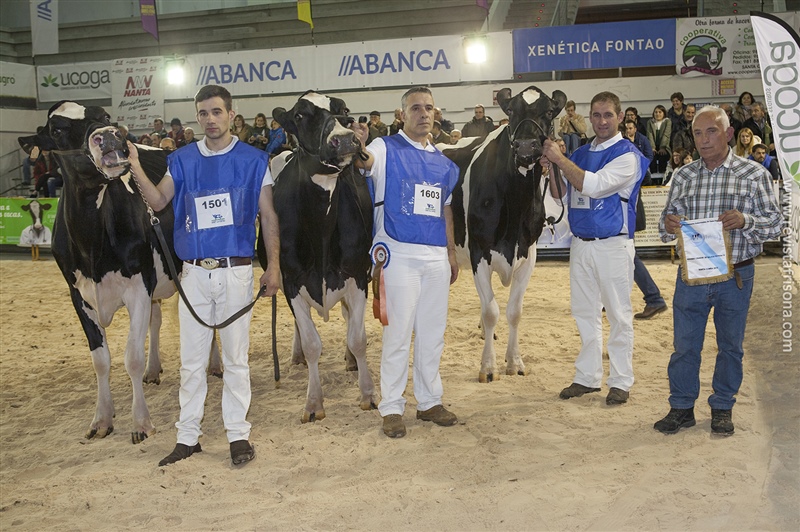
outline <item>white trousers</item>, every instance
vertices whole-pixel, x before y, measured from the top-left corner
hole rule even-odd
[[[443,389],[439,369],[443,349],[448,306],[450,271],[448,260],[421,260],[393,255],[388,266],[382,273],[385,285],[387,315],[389,324],[383,328],[383,345],[381,365],[381,399],[378,410],[382,416],[393,414],[403,414],[406,401],[403,395],[408,381],[409,355],[412,330],[414,334],[413,388],[418,410],[426,410],[442,403]]]
[[[633,284],[634,258],[635,252],[633,240],[623,236],[587,242],[573,236],[570,253],[571,310],[581,337],[582,347],[575,363],[576,373],[573,382],[598,389],[601,385],[603,373],[602,353],[603,349],[602,312],[603,306],[610,325],[610,331],[607,347],[609,358],[609,371],[608,386],[629,391],[634,382],[632,362],[634,340],[633,325],[633,311],[630,297]]]
[[[200,427],[207,393],[207,372],[211,345],[215,331],[197,322],[181,298],[179,306],[181,356],[180,418],[176,425],[178,432],[177,443],[194,446],[202,434]],[[207,270],[199,266],[184,263],[181,281],[183,288],[197,315],[210,324],[219,324],[253,300],[253,271],[250,265]],[[233,323],[219,330],[222,360],[224,368],[223,378],[222,411],[224,424],[229,442],[249,439],[251,425],[245,420],[251,400],[250,378],[248,361],[249,339],[249,328],[252,314],[252,310]]]

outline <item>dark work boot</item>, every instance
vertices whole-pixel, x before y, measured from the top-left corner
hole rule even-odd
[[[692,408],[686,409],[681,409],[671,408],[669,412],[665,417],[654,424],[654,429],[655,429],[665,434],[675,434],[682,428],[694,427],[696,423]]]
[[[728,436],[732,435],[734,432],[734,425],[732,421],[732,410],[730,409],[725,410],[721,409],[712,409],[711,411],[712,415],[711,428],[713,434]]]

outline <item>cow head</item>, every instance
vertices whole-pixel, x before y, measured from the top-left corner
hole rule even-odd
[[[273,118],[278,121],[286,131],[295,135],[298,139],[300,151],[318,158],[324,168],[323,173],[334,173],[349,165],[355,155],[360,152],[360,144],[353,131],[346,127],[355,120],[348,116],[349,111],[343,100],[322,95],[313,91],[307,91],[299,99],[293,108],[288,111],[282,108],[275,108],[272,113]]]
[[[43,211],[48,210],[53,206],[47,202],[43,204],[35,200],[34,200],[29,203],[21,206],[21,209],[29,212],[32,218],[32,222],[31,226],[34,232],[38,237],[44,228],[42,221]]]
[[[499,91],[497,95],[497,101],[503,111],[509,118],[508,135],[514,153],[515,167],[531,169],[537,160],[541,157],[544,140],[549,136],[553,119],[560,113],[567,101],[566,95],[561,90],[555,90],[550,98],[534,86],[531,86],[512,98],[510,89],[506,88]]]
[[[54,153],[64,174],[65,183],[72,180],[80,180],[84,186],[95,186],[102,181],[102,177],[87,156],[84,147],[89,129],[105,126],[110,126],[110,117],[103,108],[95,106],[86,107],[76,102],[68,101],[61,101],[52,106],[48,113],[48,120],[44,127],[39,128],[36,135],[29,137],[20,137],[19,142],[27,142],[38,147],[43,150],[49,150]]]
[[[99,124],[91,124],[87,130],[84,146],[85,153],[92,161],[98,170],[110,179],[118,177],[126,173],[130,167],[127,141],[116,127]]]

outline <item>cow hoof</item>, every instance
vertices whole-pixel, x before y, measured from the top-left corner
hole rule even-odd
[[[131,432],[131,440],[133,444],[135,444],[142,443],[148,436],[148,434],[144,432]]]
[[[486,373],[482,372],[480,373],[479,374],[479,382],[482,383],[489,383],[494,381],[495,377],[493,373]]]
[[[324,410],[320,410],[315,412],[310,412],[304,411],[303,416],[302,422],[304,423],[313,422],[324,419],[326,416]]]
[[[361,409],[366,411],[370,410],[377,409],[377,405],[375,403],[372,399],[369,400],[361,401],[360,406]]]
[[[506,373],[506,375],[511,375],[526,376],[527,374],[527,370],[525,369],[507,368]]]
[[[100,439],[104,438],[109,435],[113,432],[113,426],[109,426],[108,428],[98,430],[97,428],[93,428],[88,431],[86,435],[86,439],[92,439],[96,437]]]
[[[209,372],[209,375],[218,378],[222,378],[223,376],[223,371],[221,370],[213,370]]]
[[[143,379],[143,383],[147,384],[151,384],[160,385],[160,375],[155,378],[148,378],[146,375]]]

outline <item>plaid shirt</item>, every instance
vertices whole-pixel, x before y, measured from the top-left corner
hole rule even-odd
[[[674,240],[677,236],[666,232],[664,222],[666,215],[673,214],[692,220],[717,217],[727,210],[736,210],[744,214],[744,228],[730,231],[732,250],[732,260],[733,264],[755,257],[762,252],[762,242],[780,236],[782,216],[770,187],[765,184],[771,179],[763,165],[735,156],[730,149],[728,156],[721,166],[712,171],[708,169],[702,159],[681,167],[674,173],[666,204],[659,221],[659,232],[663,242]]]

